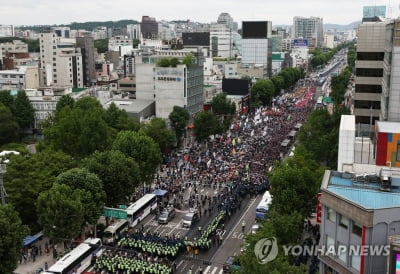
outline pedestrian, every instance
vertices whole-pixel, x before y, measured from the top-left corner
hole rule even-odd
[[[48,269],[48,264],[49,263],[45,262],[44,267],[45,271],[49,270]]]
[[[245,228],[246,224],[244,220],[243,219],[242,226],[242,232],[246,231],[245,230]]]

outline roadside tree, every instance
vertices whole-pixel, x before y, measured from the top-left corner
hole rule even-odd
[[[11,205],[0,205],[0,273],[12,273],[17,268],[20,255],[19,251],[20,251],[22,240],[23,242],[24,237],[28,235],[29,231],[28,227],[22,224],[21,220],[16,212]]]
[[[128,197],[133,193],[135,189],[140,183],[140,178],[139,174],[140,172],[138,164],[130,157],[117,150],[110,150],[112,151],[96,152],[87,158],[83,160],[83,166],[87,168],[91,172],[97,175],[103,183],[103,189],[106,194],[105,204],[108,206],[116,206],[120,204],[125,204],[129,201]]]

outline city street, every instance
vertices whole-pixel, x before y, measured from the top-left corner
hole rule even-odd
[[[246,204],[248,206],[241,207],[241,209],[235,212],[225,224],[225,230],[219,232],[223,237],[222,245],[213,247],[204,254],[200,253],[197,259],[195,260],[187,256],[180,256],[177,260],[177,273],[187,274],[191,268],[193,273],[197,273],[201,268],[205,274],[206,273],[212,274],[223,273],[223,266],[228,257],[231,256],[239,255],[243,242],[244,244],[245,235],[250,232],[251,227],[255,221],[255,209],[259,202],[262,195],[258,195],[257,197],[243,200],[242,204]],[[242,234],[242,223],[244,219],[246,225],[245,232]]]

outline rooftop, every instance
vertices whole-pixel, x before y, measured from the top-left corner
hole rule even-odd
[[[381,190],[381,184],[375,175],[370,175],[371,180],[363,180],[365,181],[356,180],[352,174],[348,173],[331,172],[327,184],[326,189],[336,195],[340,196],[349,201],[357,204],[367,209],[379,209],[395,207],[400,207],[400,186],[399,188],[400,178],[392,178],[391,192]],[[358,176],[369,176],[364,174]]]

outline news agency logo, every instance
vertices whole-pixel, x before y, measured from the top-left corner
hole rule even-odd
[[[283,252],[284,256],[301,256],[299,255],[308,256],[328,256],[339,257],[344,255],[357,256],[390,256],[390,245],[353,245],[345,246],[347,245],[328,246],[286,245],[282,245]],[[256,243],[254,250],[258,263],[265,264],[273,260],[277,257],[279,249],[278,247],[277,240],[274,236],[269,238],[262,238]]]
[[[255,246],[254,248],[254,252],[256,256],[258,263],[263,264],[265,264],[273,260],[277,257],[278,253],[278,249],[277,240],[274,236],[269,238],[264,238],[258,241]]]

